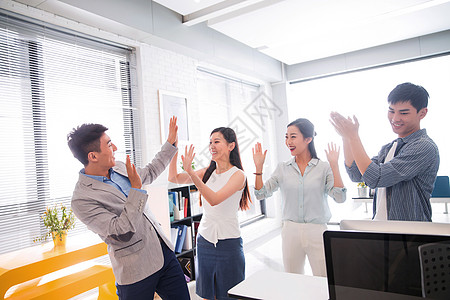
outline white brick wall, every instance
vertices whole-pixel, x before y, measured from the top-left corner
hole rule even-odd
[[[141,44],[139,51],[140,76],[139,82],[142,100],[142,107],[141,120],[143,135],[143,141],[144,150],[143,157],[144,163],[150,161],[159,150],[161,146],[160,123],[158,95],[158,90],[162,90],[186,95],[188,102],[188,116],[195,116],[197,110],[196,68],[198,64],[197,60],[181,54],[149,45]],[[198,132],[195,120],[197,118],[190,118],[189,121],[191,140],[196,141],[195,133]],[[157,182],[165,182],[168,177],[164,173]]]

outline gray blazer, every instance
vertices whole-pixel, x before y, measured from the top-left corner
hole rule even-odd
[[[71,206],[75,214],[90,230],[99,235],[107,245],[108,251],[116,281],[120,285],[132,284],[146,278],[162,268],[164,260],[161,246],[156,231],[169,248],[173,250],[173,246],[169,238],[164,235],[163,230],[152,213],[147,209],[144,215],[144,209],[149,195],[143,193],[131,188],[127,199],[117,188],[84,175],[80,173],[72,198]],[[137,168],[143,184],[148,184],[154,181],[165,169],[178,149],[166,142],[150,164],[143,168]],[[124,162],[117,162],[113,170],[127,177],[126,168]]]

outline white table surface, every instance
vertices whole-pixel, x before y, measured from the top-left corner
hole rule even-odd
[[[448,197],[433,197],[429,199],[431,203],[444,203],[445,205],[445,207],[444,214],[448,214],[448,203],[450,203],[450,198]],[[366,214],[368,212],[368,208],[367,204],[373,202],[373,197],[353,197],[352,199],[356,202],[360,202],[365,203],[365,210]]]
[[[328,286],[326,277],[320,277],[288,273],[269,270],[263,270],[252,275],[228,291],[230,297],[241,299],[261,299],[274,300],[287,299],[310,300],[328,300]]]

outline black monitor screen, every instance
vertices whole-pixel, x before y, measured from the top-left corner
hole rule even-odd
[[[422,297],[420,254],[418,248],[421,245],[432,243],[450,243],[450,236],[422,235],[364,232],[326,231],[324,235],[325,249],[330,300],[373,299],[413,299]]]

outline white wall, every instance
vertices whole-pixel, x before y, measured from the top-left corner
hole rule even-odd
[[[273,122],[274,128],[274,133],[270,139],[267,139],[268,143],[263,144],[263,149],[267,149],[268,153],[263,173],[263,180],[265,181],[269,179],[271,174],[271,170],[275,170],[278,163],[288,160],[291,156],[285,144],[286,125],[290,122],[288,113],[287,100],[287,83],[283,81],[272,85],[272,99],[276,104],[280,110],[280,113],[275,115]],[[267,215],[281,220],[281,192],[277,190],[272,197],[266,200]]]
[[[196,100],[197,96],[196,85],[196,68],[198,61],[192,58],[167,50],[145,44],[141,44],[137,52],[138,65],[140,69],[138,73],[139,82],[138,82],[141,92],[140,98],[142,99],[141,111],[142,139],[145,151],[143,153],[143,162],[149,162],[159,150],[161,146],[158,92],[159,89],[167,91],[175,92],[186,95],[189,101],[188,110],[188,115],[196,115]],[[195,133],[196,123],[190,124],[193,133]]]

